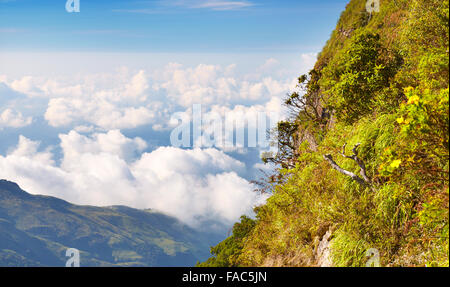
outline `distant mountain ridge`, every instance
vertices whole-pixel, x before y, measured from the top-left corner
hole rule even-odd
[[[219,235],[200,232],[189,227],[178,220],[166,215],[148,210],[139,210],[123,206],[101,207],[75,205],[54,197],[30,194],[21,189],[16,183],[0,179],[0,266],[65,266],[67,259],[65,253],[68,248],[77,248],[80,252],[80,266],[193,266],[197,261],[206,259],[209,254],[209,247],[220,240]]]

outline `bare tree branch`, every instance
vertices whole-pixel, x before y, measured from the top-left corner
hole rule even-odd
[[[350,177],[357,182],[362,185],[366,185],[366,182],[361,178],[355,174],[349,171],[342,169],[333,159],[330,153],[326,155],[324,155],[324,159],[328,161],[332,167],[333,168],[339,172]]]
[[[353,155],[349,156],[346,156],[345,154],[345,150],[346,144],[343,145],[343,148],[342,155],[347,158],[352,159],[357,163],[360,168],[360,174],[366,183],[371,184],[371,181],[367,175],[366,170],[366,168],[364,162],[358,157],[358,153],[357,149],[360,145],[362,143],[358,143],[352,148]]]
[[[349,156],[345,154],[345,152],[346,144],[343,145],[341,155],[346,158],[354,160],[358,165],[360,168],[360,173],[361,177],[349,171],[345,170],[342,168],[335,162],[330,154],[324,155],[324,159],[328,161],[332,167],[333,168],[341,173],[350,177],[354,180],[358,182],[360,184],[365,186],[370,185],[371,185],[371,182],[368,176],[367,177],[366,168],[364,162],[358,157],[358,153],[357,149],[360,145],[360,143],[358,143],[353,147],[352,152],[353,150],[353,155]]]

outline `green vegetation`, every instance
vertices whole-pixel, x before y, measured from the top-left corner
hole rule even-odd
[[[280,168],[267,182],[272,194],[266,204],[255,209],[256,220],[244,218],[233,228],[233,235],[212,249],[213,256],[199,266],[317,266],[322,256],[318,251],[318,246],[326,232],[331,232],[329,244],[332,266],[366,266],[366,251],[374,247],[380,252],[380,266],[449,266],[449,30],[449,0],[381,0],[379,13],[368,14],[365,10],[365,0],[351,0],[310,73],[299,77],[298,90],[285,100],[296,116],[288,121],[280,123],[276,131],[281,152],[275,157],[266,156],[265,161],[278,164]],[[360,178],[367,174],[367,180],[362,183],[342,173],[343,169]],[[323,155],[328,155],[341,170],[335,169]],[[342,157],[344,145],[349,147]],[[351,157],[350,147],[355,147]]]
[[[240,251],[243,247],[243,239],[251,232],[255,225],[255,222],[251,219],[245,216],[241,216],[241,222],[235,224],[232,231],[232,235],[228,238],[223,241],[216,246],[211,248],[211,253],[216,257],[211,257],[204,263],[198,263],[197,266],[200,267],[207,267],[211,265],[218,267],[227,267],[231,266],[234,267],[238,266],[237,260],[240,253]]]

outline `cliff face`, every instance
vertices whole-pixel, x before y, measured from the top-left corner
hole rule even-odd
[[[297,116],[278,125],[278,137],[297,144],[292,148],[284,146],[283,152],[273,162],[280,164],[280,168],[267,184],[273,194],[265,206],[256,207],[256,221],[245,217],[233,227],[233,235],[212,249],[213,257],[199,266],[366,266],[367,262],[383,266],[448,266],[449,238],[448,230],[449,198],[449,144],[448,79],[449,2],[438,0],[380,0],[380,11],[367,13],[365,0],[351,0],[309,74],[299,77],[299,89],[286,99],[286,104],[294,110]]]

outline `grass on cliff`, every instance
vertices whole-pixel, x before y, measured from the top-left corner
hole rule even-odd
[[[317,247],[325,232],[331,231],[331,259],[334,266],[366,266],[366,251],[373,247],[380,252],[380,266],[449,266],[449,97],[448,40],[449,0],[381,0],[381,12],[370,15],[364,10],[366,0],[352,0],[342,14],[335,31],[323,49],[313,70],[306,76],[299,79],[300,84],[307,78],[305,102],[319,104],[303,107],[291,121],[297,128],[295,139],[301,138],[295,149],[295,167],[280,169],[272,193],[266,204],[255,209],[256,220],[243,217],[233,230],[233,235],[212,249],[213,257],[198,266],[313,266],[317,264]],[[360,143],[358,156],[364,161],[371,185],[363,186],[335,170],[324,160],[323,155],[331,154],[338,165],[344,169],[358,174],[360,168],[353,160],[340,156],[344,143],[348,146],[347,154],[356,143]],[[308,117],[308,109],[326,109],[332,114],[328,120]],[[298,136],[303,133],[309,137]]]

